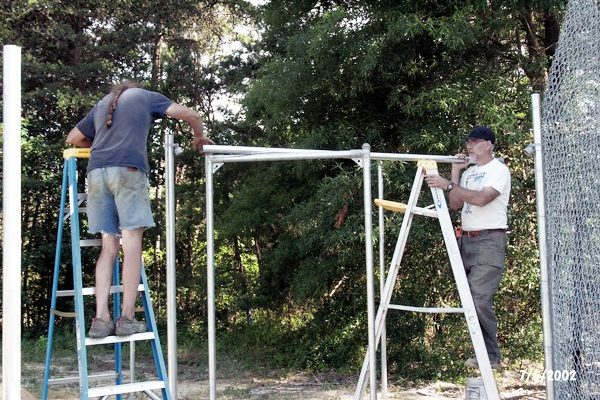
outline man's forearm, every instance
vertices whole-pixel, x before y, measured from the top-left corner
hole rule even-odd
[[[454,193],[459,189],[462,189],[459,184],[460,182],[461,170],[452,169],[450,181],[454,184],[454,188],[450,191],[448,195],[450,208],[454,210],[458,210],[463,206],[464,200],[460,197],[458,193]]]
[[[461,175],[461,170],[455,170],[453,169],[451,173],[451,182],[452,182],[457,185],[459,184]]]
[[[66,143],[82,148],[88,148],[92,146],[92,141],[85,136],[83,134],[79,129],[75,127],[68,134],[66,139]]]
[[[194,133],[194,137],[200,137],[204,136],[204,132],[202,120],[200,114],[194,110],[185,106],[180,105],[176,103],[172,103],[165,112],[165,114],[172,118],[185,121],[190,125]]]
[[[194,136],[204,136],[204,132],[203,123],[201,118],[198,114],[193,118],[189,120],[191,121],[187,121],[190,125],[191,126],[194,133]]]
[[[459,203],[461,207],[465,202],[476,206],[482,207],[486,205],[499,195],[499,192],[490,187],[486,187],[479,191],[470,190],[457,185],[449,192],[449,200],[452,209],[458,209],[453,206]]]

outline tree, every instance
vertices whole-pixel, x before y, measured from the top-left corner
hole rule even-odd
[[[25,331],[34,336],[46,330],[49,304],[60,191],[64,137],[111,85],[125,78],[138,80],[148,88],[162,91],[176,101],[199,108],[208,114],[208,124],[214,119],[209,103],[216,90],[209,80],[197,78],[206,72],[201,61],[202,57],[213,54],[236,13],[237,1],[184,1],[175,3],[163,0],[114,2],[99,0],[88,2],[75,0],[67,2],[47,2],[13,1],[0,4],[0,36],[3,40],[23,47],[23,195],[28,201],[23,201],[23,290]],[[164,212],[159,186],[164,182],[162,162],[162,134],[165,128],[181,135],[184,147],[189,144],[191,134],[177,123],[156,125],[150,141],[151,184],[155,199],[155,218],[160,221]],[[182,201],[181,208],[188,214],[198,209],[196,201],[200,201],[198,175],[202,162],[188,151],[181,160],[177,181],[189,191],[194,201]],[[184,248],[179,261],[190,270],[200,268],[200,260],[195,265],[191,258],[202,252],[202,245],[198,244],[202,229],[193,230],[190,226],[201,226],[201,215],[196,213],[185,222],[187,237],[178,244]],[[154,273],[157,295],[165,289],[159,275],[164,273],[161,250],[159,228],[146,235],[147,246],[146,265]],[[91,263],[95,258],[94,253],[86,253],[83,258]],[[69,287],[70,274],[66,273],[62,285]],[[65,264],[69,266],[68,251],[63,251]],[[185,302],[187,309],[196,308]],[[184,246],[193,246],[194,252]]]
[[[261,128],[245,133],[246,143],[255,145],[337,149],[359,148],[364,141],[370,143],[374,151],[449,154],[458,152],[471,125],[490,124],[499,136],[497,154],[505,159],[513,172],[513,192],[510,219],[512,234],[506,276],[498,300],[504,351],[511,356],[540,354],[541,346],[532,349],[531,341],[541,341],[539,319],[529,311],[538,308],[534,198],[531,163],[520,151],[529,140],[528,92],[541,89],[558,35],[558,22],[565,2],[444,2],[272,1],[261,8],[262,40],[260,65],[244,99],[245,124]],[[280,310],[294,311],[285,317],[293,327],[286,334],[295,344],[290,360],[304,349],[308,353],[297,361],[300,365],[317,367],[346,366],[361,358],[366,335],[364,279],[359,175],[350,163],[314,162],[302,164],[266,164],[242,169],[235,178],[227,178],[235,192],[227,192],[221,241],[232,238],[245,244],[246,253],[257,262],[256,307],[280,314]],[[457,359],[470,349],[456,345],[467,340],[462,320],[451,317],[422,318],[411,315],[393,315],[390,324],[393,366],[401,369],[419,360],[427,363],[407,372],[429,378],[449,356]],[[397,300],[411,305],[457,302],[447,264],[438,265],[445,255],[440,235],[431,234],[432,225],[422,224],[415,228],[397,284]],[[393,165],[386,170],[386,192],[390,199],[407,199],[414,170],[413,165]],[[389,219],[396,224],[388,228],[387,237],[395,237],[399,225],[395,216]],[[342,214],[344,223],[335,224]]]

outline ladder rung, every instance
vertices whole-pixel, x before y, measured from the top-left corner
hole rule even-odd
[[[68,207],[66,207],[64,211],[64,216],[67,220],[70,217],[71,213],[70,208]],[[81,214],[87,213],[87,207],[78,207],[78,212]]]
[[[59,290],[56,295],[59,297],[74,297],[74,290]],[[82,288],[82,295],[95,295],[95,287]],[[123,292],[122,284],[118,286],[111,286],[110,293],[111,294],[118,292]],[[138,284],[138,292],[143,292],[144,288],[143,284]]]
[[[80,242],[80,247],[89,247],[102,246],[102,239],[81,239]]]
[[[426,207],[425,208],[419,207],[414,207],[412,211],[413,214],[415,214],[429,217],[434,218],[438,218],[438,212],[433,209],[428,207],[433,207],[433,204],[432,206]]]
[[[163,381],[148,381],[146,382],[139,382],[117,385],[92,388],[88,389],[88,397],[97,397],[129,393],[141,392],[149,390],[162,389],[166,387]]]
[[[75,318],[77,315],[77,313],[73,312],[59,311],[61,310],[52,309],[51,311],[54,315],[65,318]]]
[[[450,308],[452,307],[435,308],[419,307],[399,305],[391,305],[391,304],[386,307],[389,309],[393,309],[407,311],[427,313],[464,313],[464,308]]]
[[[78,209],[79,213],[87,213],[87,208],[83,207],[79,207],[87,198],[87,193],[77,193],[77,201]],[[71,214],[70,206],[66,206],[63,212],[64,212],[64,220],[68,219],[72,213]]]
[[[61,385],[75,383],[79,383],[79,376],[78,375],[74,376],[58,378],[53,378],[48,380],[48,385]],[[99,380],[116,379],[118,373],[114,372],[106,372],[104,373],[100,373],[91,375],[87,375],[89,380]]]
[[[104,338],[98,338],[100,339],[86,337],[85,342],[86,346],[95,345],[106,344],[126,342],[147,340],[151,340],[155,339],[154,331],[139,333],[127,336],[108,336]]]
[[[395,212],[406,213],[407,205],[403,203],[386,200],[380,199],[375,199],[374,201],[376,205],[381,207],[387,210]],[[424,208],[420,207],[414,207],[411,209],[412,214],[421,215],[434,218],[438,218],[437,210],[433,209],[433,205]]]

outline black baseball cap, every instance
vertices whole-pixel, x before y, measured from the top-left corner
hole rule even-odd
[[[478,126],[473,129],[468,135],[466,140],[468,140],[472,138],[476,138],[490,141],[493,144],[495,144],[495,136],[493,132],[489,127],[483,126]]]

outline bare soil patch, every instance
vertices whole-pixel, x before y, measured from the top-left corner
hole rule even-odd
[[[357,377],[330,373],[315,374],[295,371],[245,371],[235,366],[226,364],[219,372],[220,376],[217,382],[219,400],[352,400]],[[523,371],[533,371],[541,368],[541,364],[524,363],[507,367],[495,374],[503,400],[545,400],[545,389],[541,382],[529,382],[523,380]],[[408,400],[435,400],[464,399],[464,383],[436,382],[397,385],[390,379],[388,398]],[[199,400],[208,399],[208,375],[205,365],[185,362],[178,367],[178,400]],[[40,398],[43,378],[43,363],[35,362],[25,362],[23,368],[23,399]],[[76,359],[72,357],[65,357],[54,360],[53,376],[69,376],[77,373]],[[55,386],[50,389],[50,399],[71,400],[78,399],[78,385]],[[136,366],[136,380],[155,379],[152,361],[146,356],[139,357]],[[101,356],[93,356],[91,363],[95,372],[108,371],[112,368],[112,353]],[[125,381],[129,381],[127,359],[124,363]],[[127,398],[132,400],[148,398],[138,394]],[[99,385],[111,383],[96,383]]]

